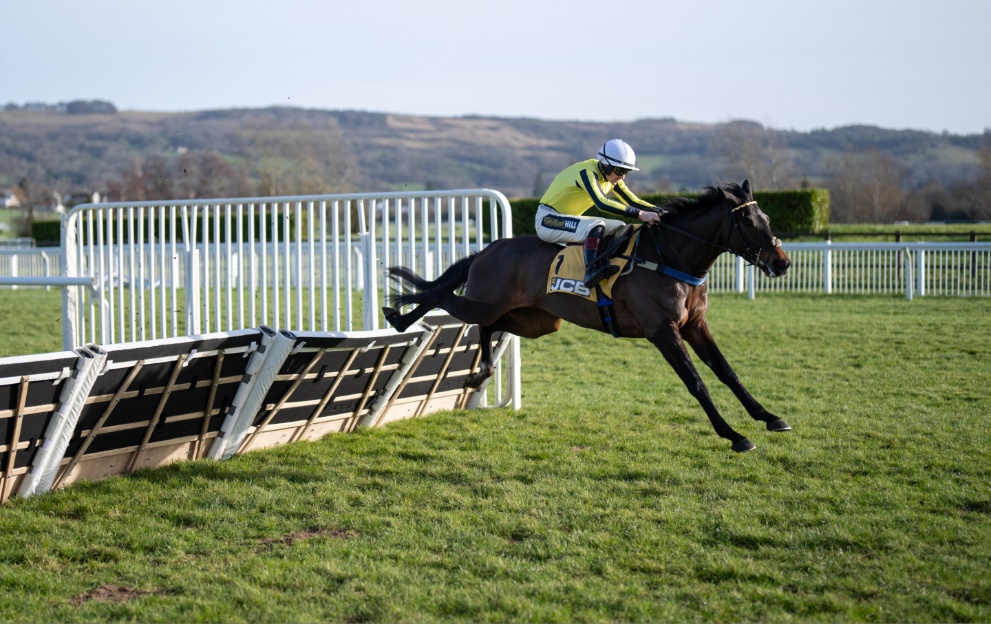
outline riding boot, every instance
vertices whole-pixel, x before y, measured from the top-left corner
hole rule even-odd
[[[604,234],[604,228],[600,226],[593,229],[585,239],[583,248],[586,271],[584,278],[585,287],[593,288],[603,280],[618,272],[619,268],[609,263],[607,258],[597,260],[601,240]]]

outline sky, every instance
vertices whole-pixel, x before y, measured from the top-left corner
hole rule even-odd
[[[349,110],[445,117],[471,115],[607,122],[669,117],[688,122],[716,123],[745,118],[775,129],[806,131],[858,124],[970,135],[991,129],[991,0],[621,0],[616,2],[517,0],[355,0],[9,0],[0,6],[0,104],[98,99],[112,102],[119,110],[180,112],[279,105],[313,109]]]

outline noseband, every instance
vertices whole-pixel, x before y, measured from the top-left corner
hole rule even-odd
[[[727,248],[726,250],[742,258],[747,262],[760,268],[767,263],[760,258],[762,250],[769,244],[775,248],[781,247],[781,240],[772,235],[768,240],[758,244],[751,243],[739,223],[737,217],[737,212],[743,208],[752,205],[757,206],[756,200],[750,200],[731,209],[731,222],[734,229],[739,233],[741,238],[747,246],[742,252],[737,252]]]

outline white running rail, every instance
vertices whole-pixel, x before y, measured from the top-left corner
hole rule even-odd
[[[759,292],[813,292],[829,294],[900,294],[910,300],[915,296],[991,296],[991,242],[836,243],[827,241],[822,243],[786,243],[782,246],[793,264],[785,276],[771,279],[743,263],[739,258],[725,254],[718,259],[710,274],[710,290],[714,292],[747,292],[751,299]]]

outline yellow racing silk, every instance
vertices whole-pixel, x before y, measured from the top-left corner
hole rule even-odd
[[[640,209],[654,209],[655,207],[637,197],[626,185],[622,178],[615,184],[608,182],[598,169],[598,160],[590,159],[570,166],[557,175],[539,201],[553,208],[563,215],[581,215],[594,206],[609,215],[636,217]]]

